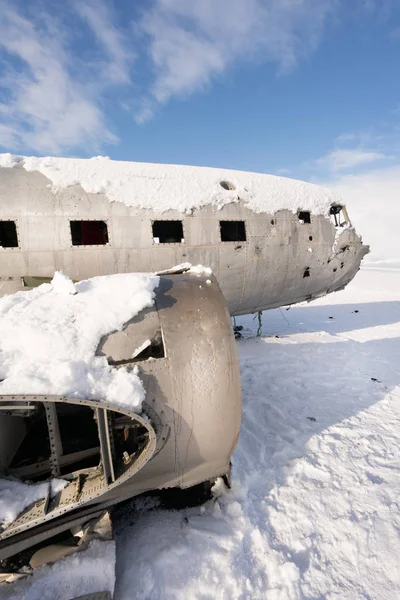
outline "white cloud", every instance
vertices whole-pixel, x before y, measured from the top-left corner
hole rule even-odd
[[[249,59],[276,62],[282,71],[294,67],[299,60],[317,47],[327,17],[336,4],[335,0],[229,0],[199,0],[192,2],[185,0],[155,0],[153,8],[144,15],[141,25],[142,29],[149,38],[149,51],[155,70],[155,80],[151,91],[157,102],[164,102],[174,95],[188,94],[204,87],[215,77],[221,74],[234,62]]]
[[[391,159],[392,157],[379,152],[365,150],[356,148],[357,149],[339,149],[331,152],[321,158],[316,160],[314,164],[318,167],[325,167],[328,171],[335,172],[347,171],[351,169],[384,160]]]
[[[0,79],[0,145],[16,151],[23,147],[43,153],[59,153],[77,149],[96,150],[103,144],[118,141],[108,126],[107,107],[110,97],[110,86],[118,85],[121,92],[114,104],[137,112],[136,121],[143,123],[151,118],[156,104],[165,102],[174,96],[184,96],[204,88],[234,65],[245,61],[274,62],[280,72],[294,68],[298,62],[316,49],[328,19],[343,0],[150,0],[144,3],[128,36],[129,20],[136,10],[134,4],[126,3],[118,15],[113,8],[112,0],[76,0],[61,4],[55,18],[52,0],[37,3],[9,0],[0,0],[0,46],[2,65],[8,64],[8,70]],[[145,90],[132,85],[132,63],[140,57],[146,67]],[[134,48],[134,42],[141,43],[141,56]],[[338,156],[330,158],[341,164]],[[371,0],[371,6],[375,6],[377,0]]]
[[[9,60],[9,69],[0,80],[0,87],[6,98],[0,108],[0,145],[14,149],[24,147],[40,152],[56,153],[77,147],[96,148],[103,142],[115,143],[117,139],[108,128],[101,104],[101,92],[111,82],[103,77],[103,62],[87,65],[73,51],[73,40],[69,38],[70,32],[65,24],[60,24],[46,13],[36,12],[35,17],[30,20],[9,3],[0,0],[1,19],[0,24],[0,48],[6,52]],[[91,12],[92,5],[81,4],[80,12],[88,21],[108,53],[108,70],[118,75],[119,80],[125,77],[130,56],[124,49],[121,37],[107,21],[109,14],[99,1],[96,19]]]
[[[365,261],[390,261],[400,265],[400,246],[398,241],[399,235],[400,209],[399,195],[400,185],[400,163],[390,168],[375,169],[363,174],[340,176],[324,184],[341,194],[348,208],[350,217],[358,232],[362,234],[364,242],[371,245],[371,254],[366,257]]]

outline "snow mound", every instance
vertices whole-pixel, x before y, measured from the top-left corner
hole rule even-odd
[[[266,212],[271,213],[284,209],[295,211],[300,209],[309,210],[316,214],[328,214],[331,203],[340,203],[340,196],[326,188],[296,180],[270,175],[212,168],[113,161],[106,157],[97,157],[87,159],[43,157],[28,157],[0,154],[0,167],[11,168],[21,163],[26,171],[38,171],[51,181],[53,192],[75,185],[80,185],[88,193],[104,193],[111,202],[121,202],[128,206],[162,212],[173,210],[186,213],[209,204],[219,208],[242,199],[250,209],[258,213]]]
[[[154,291],[160,279],[153,274],[124,274],[93,278],[74,285],[64,274],[56,273],[52,282],[29,291],[18,292],[0,299],[0,381],[0,394],[52,394],[90,399],[101,399],[136,411],[140,410],[145,393],[137,370],[129,371],[124,368],[116,369],[109,366],[105,357],[95,356],[101,337],[113,331],[120,330],[124,324],[145,308],[151,306],[154,300]]]

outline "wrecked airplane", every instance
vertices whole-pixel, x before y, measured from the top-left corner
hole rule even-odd
[[[139,377],[145,399],[133,407],[116,394],[109,397],[91,388],[61,388],[42,377],[34,392],[17,377],[13,388],[11,367],[0,367],[0,476],[5,480],[31,486],[46,483],[43,494],[3,523],[0,530],[0,558],[4,580],[9,582],[41,562],[36,555],[54,538],[103,519],[106,511],[117,503],[147,491],[169,488],[187,488],[229,475],[230,461],[239,433],[241,402],[238,360],[230,317],[310,300],[344,287],[354,276],[368,250],[356,232],[341,200],[322,187],[267,175],[213,169],[115,162],[104,158],[84,159],[28,158],[0,154],[0,296],[16,293],[19,298],[37,286],[50,294],[55,290],[53,272],[60,271],[77,283],[77,297],[83,298],[94,280],[115,274],[160,273],[153,304],[104,331],[94,350],[94,358],[107,372]],[[201,264],[211,270],[191,269],[190,264]]]

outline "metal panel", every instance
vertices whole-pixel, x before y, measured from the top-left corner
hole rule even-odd
[[[56,405],[52,403],[45,403],[45,409],[50,442],[50,449],[51,453],[50,458],[51,472],[54,477],[59,477],[61,473],[60,468],[60,458],[63,452],[59,429],[56,409]]]

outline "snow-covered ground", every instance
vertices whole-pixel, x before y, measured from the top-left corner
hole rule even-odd
[[[233,490],[201,510],[193,509],[174,513],[150,511],[126,524],[117,540],[117,569],[116,600],[145,599],[239,599],[297,600],[304,599],[393,600],[400,597],[399,507],[400,487],[400,273],[363,270],[346,290],[307,305],[272,311],[264,314],[263,339],[250,338],[239,341],[244,401],[241,435],[233,460]],[[254,330],[257,322],[245,316],[240,322]]]
[[[263,319],[263,338],[253,337],[258,324],[249,315],[237,321],[245,326],[245,338],[238,342],[241,363],[243,394],[243,420],[239,442],[233,458],[233,488],[202,507],[173,512],[143,508],[140,513],[127,510],[117,524],[115,600],[197,599],[340,600],[394,600],[400,597],[400,435],[400,271],[362,270],[346,289],[309,304],[267,312]],[[67,600],[73,596],[72,582],[76,582],[76,596],[82,593],[78,583],[85,573],[80,566],[82,558],[70,557],[58,565],[36,572],[34,578],[2,590],[2,598],[32,600],[48,598]],[[94,559],[92,550],[88,557],[90,574],[98,567],[100,586],[109,565],[107,556]]]

